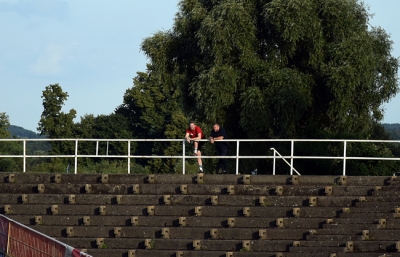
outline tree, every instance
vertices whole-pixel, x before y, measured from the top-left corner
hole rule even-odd
[[[188,119],[199,119],[209,128],[214,121],[219,121],[226,127],[231,138],[335,138],[345,136],[356,138],[369,138],[375,124],[383,118],[382,103],[389,101],[398,91],[398,60],[391,55],[392,43],[389,36],[380,27],[368,29],[369,14],[365,5],[355,0],[181,0],[172,30],[158,32],[143,41],[142,49],[149,59],[147,71],[139,73],[134,80],[134,86],[127,93],[133,101],[125,102],[125,109],[135,110],[137,125],[158,136],[165,136],[167,129],[160,121],[168,123],[173,114],[180,117],[173,126],[180,129]],[[243,151],[261,153],[266,152],[258,147],[249,147]]]
[[[216,1],[182,0],[173,28],[169,31],[157,33],[143,42],[142,49],[151,60],[146,75],[139,74],[136,81],[144,78],[164,96],[169,96],[172,89],[176,98],[165,98],[183,112],[186,117],[198,117],[209,124],[218,119],[233,132],[235,137],[268,138],[285,137],[298,138],[309,137],[320,131],[322,137],[331,137],[343,132],[363,137],[372,129],[374,122],[381,120],[383,116],[382,103],[390,100],[398,90],[397,78],[398,60],[390,55],[392,41],[382,28],[372,28],[369,32],[367,24],[369,16],[365,6],[355,0],[272,0],[268,1],[254,0],[249,1],[227,0]]]
[[[42,113],[41,118],[38,124],[39,125],[37,129],[41,135],[45,135],[49,138],[74,138],[74,124],[73,120],[76,116],[76,111],[72,108],[67,114],[61,111],[64,104],[68,97],[68,92],[63,92],[61,86],[58,84],[54,84],[46,87],[46,88],[43,92],[42,99],[43,97],[43,105],[44,109]],[[68,153],[72,153],[73,149],[73,142],[52,142],[52,151],[54,154],[61,153],[67,154]]]
[[[8,130],[7,130],[10,125],[9,120],[9,119],[8,115],[4,112],[0,112],[0,139],[9,138],[10,136],[10,134]]]
[[[22,159],[18,158],[0,158],[0,172],[14,172],[22,170]],[[22,155],[22,145],[15,142],[0,142],[0,155],[11,155],[13,154],[18,155]],[[6,139],[12,137],[8,130],[9,125],[10,127],[9,119],[8,115],[4,112],[0,112],[0,139]]]

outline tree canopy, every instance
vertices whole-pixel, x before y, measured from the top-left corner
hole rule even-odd
[[[358,138],[366,138],[373,130],[373,125],[384,117],[382,104],[390,100],[398,91],[398,59],[391,56],[392,42],[383,29],[367,26],[370,15],[365,5],[357,0],[181,0],[173,27],[169,30],[158,32],[143,41],[142,49],[149,59],[147,71],[138,73],[133,88],[126,92],[123,109],[130,110],[139,127],[145,128],[155,136],[179,137],[182,133],[181,123],[190,119],[196,119],[209,127],[215,121],[221,122],[230,131],[232,138],[331,138],[346,135]]]

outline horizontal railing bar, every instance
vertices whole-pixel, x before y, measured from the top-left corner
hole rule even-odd
[[[291,141],[298,142],[346,142],[344,141],[350,142],[354,142],[385,143],[400,143],[400,140],[361,140],[353,139],[349,140],[345,139],[225,139],[219,142],[293,142]],[[92,141],[97,142],[95,141],[106,142],[129,142],[127,141],[136,142],[181,142],[186,140],[184,139],[82,139],[78,138],[52,139],[44,138],[30,139],[32,138],[22,139],[1,139],[0,141],[77,141],[75,140],[82,141],[88,141],[88,142]],[[195,141],[200,141],[204,142],[211,141],[208,139],[204,139]],[[219,143],[218,141],[214,141],[215,143]]]
[[[159,159],[168,158],[182,158],[183,156],[157,156],[149,155],[151,156],[133,155],[130,156],[126,155],[66,155],[7,155],[0,155],[0,157],[5,158],[21,158],[25,157],[30,158],[49,158],[62,157],[69,158],[75,157],[82,158],[86,157],[87,158],[161,158]],[[275,156],[221,156],[186,156],[184,157],[188,159],[207,158],[224,158],[231,159],[235,158],[244,159],[280,159],[279,157]],[[288,159],[292,158],[295,159],[320,159],[343,160],[344,157],[317,156],[282,156],[283,158]],[[346,159],[351,160],[385,160],[400,161],[400,158],[386,157],[346,157]]]

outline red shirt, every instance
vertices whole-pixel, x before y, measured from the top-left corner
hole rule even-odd
[[[195,138],[199,136],[197,135],[201,133],[201,138],[204,139],[205,137],[205,136],[200,127],[199,126],[195,126],[194,130],[191,130],[189,126],[189,128],[187,128],[186,133],[188,133],[190,138]]]

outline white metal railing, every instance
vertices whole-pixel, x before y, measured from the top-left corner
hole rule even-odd
[[[191,158],[199,158],[196,156],[186,156],[186,140],[182,139],[0,139],[0,142],[6,142],[15,141],[23,143],[23,152],[19,155],[0,155],[0,158],[23,158],[23,172],[26,172],[26,158],[74,158],[74,172],[77,173],[78,169],[78,158],[122,158],[127,159],[128,167],[128,172],[130,174],[131,158],[177,158],[182,159],[182,173],[185,174],[185,160]],[[294,167],[294,159],[318,159],[343,160],[343,175],[346,175],[346,160],[373,160],[400,161],[399,157],[372,157],[346,156],[348,143],[400,143],[400,140],[355,140],[333,139],[322,140],[316,139],[228,139],[223,141],[236,142],[236,155],[222,157],[229,159],[236,159],[236,174],[239,174],[239,159],[274,159],[273,172],[275,176],[275,159],[282,158],[290,167],[290,174],[293,175],[293,171],[300,174]],[[291,155],[282,156],[272,147],[273,155],[263,156],[239,156],[240,144],[244,142],[290,142],[291,146]],[[131,155],[131,142],[182,142],[182,155]],[[70,141],[75,142],[75,149],[73,155],[47,155],[33,154],[28,155],[26,152],[26,143],[30,141]],[[343,143],[343,156],[294,156],[295,142],[304,142],[327,143],[331,142]],[[127,142],[127,155],[108,155],[108,146],[109,142]],[[95,154],[78,154],[78,146],[79,142],[96,142],[96,150]],[[99,142],[107,142],[107,151],[105,155],[99,154]],[[221,158],[221,156],[201,156],[201,158]],[[214,141],[216,144],[220,141]],[[287,160],[290,159],[290,165]],[[209,141],[205,139],[203,141]]]

